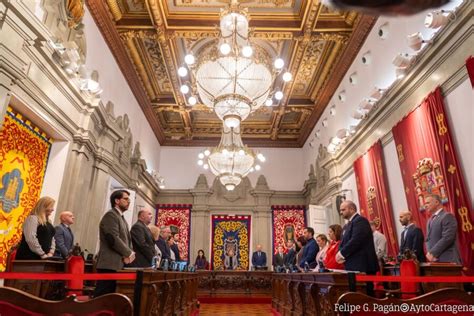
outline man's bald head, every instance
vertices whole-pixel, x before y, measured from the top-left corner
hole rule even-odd
[[[402,225],[405,226],[409,225],[412,221],[412,213],[408,210],[404,210],[399,213],[399,220]]]
[[[145,225],[149,225],[151,223],[153,215],[151,211],[145,208],[146,209],[141,209],[138,213],[138,220],[139,220],[145,224]]]
[[[61,212],[59,217],[62,224],[71,225],[75,222],[74,221],[75,218],[72,212],[68,211],[65,211]]]

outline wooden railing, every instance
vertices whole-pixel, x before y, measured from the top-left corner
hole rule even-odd
[[[272,271],[198,271],[199,279],[198,294],[200,296],[232,295],[239,296],[244,296],[253,295],[266,296],[270,297],[272,284]]]
[[[197,307],[197,295],[198,277],[197,273],[177,272],[167,272],[152,270],[137,271],[137,279],[134,281],[117,281],[117,292],[127,296],[134,302],[135,315],[190,315]]]
[[[280,274],[274,273],[272,280],[272,307],[279,311],[281,315],[335,315],[334,308],[335,304],[340,296],[349,291],[348,274],[338,273],[308,273]],[[357,284],[357,291],[365,291],[365,284]]]

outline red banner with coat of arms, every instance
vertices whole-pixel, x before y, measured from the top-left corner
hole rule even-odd
[[[472,205],[465,184],[462,170],[460,169],[445,110],[440,87],[433,92],[419,106],[395,126],[392,130],[395,142],[408,205],[413,214],[416,221],[426,236],[426,225],[429,215],[425,208],[425,197],[429,194],[436,194],[440,196],[447,211],[455,215],[458,223],[458,238],[462,260],[467,273],[474,274],[474,233]]]
[[[385,169],[384,157],[381,142],[377,141],[369,150],[354,162],[354,169],[356,180],[360,206],[361,215],[376,223],[377,228],[383,233],[387,241],[387,255],[393,258],[397,257],[398,251],[398,240],[397,240],[390,197],[388,192],[387,179]]]
[[[191,205],[171,204],[157,205],[157,211],[155,223],[157,227],[169,226],[173,234],[178,234],[179,238],[178,245],[179,253],[182,260],[186,261],[190,260],[189,254],[191,226]]]
[[[272,246],[273,254],[277,253],[278,246],[282,246],[285,250],[288,241],[296,241],[298,237],[303,235],[303,231],[306,226],[306,214],[304,206],[272,205]]]
[[[23,223],[36,203],[40,196],[51,145],[51,141],[28,121],[23,119],[22,115],[13,113],[13,109],[9,107],[5,116],[0,133],[0,255],[0,271],[5,270],[7,256],[11,249],[21,240]]]

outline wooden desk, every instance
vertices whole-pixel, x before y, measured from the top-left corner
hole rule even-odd
[[[420,272],[421,276],[462,276],[462,265],[447,263],[420,263]],[[461,283],[422,283],[422,287],[425,294],[426,293],[439,289],[444,288],[456,288],[462,290],[464,285]]]
[[[189,315],[197,308],[197,293],[198,276],[196,273],[178,272],[168,272],[146,269],[143,272],[143,281],[140,293],[135,293],[135,281],[127,280],[121,280],[117,281],[117,287],[116,291],[129,297],[134,303],[135,315]],[[134,295],[138,295],[138,305],[134,299]],[[130,273],[129,269],[121,272]]]
[[[420,271],[420,276],[462,276],[462,265],[453,264],[449,263],[420,263],[419,267]],[[421,283],[423,293],[427,293],[439,289],[446,288],[450,288],[463,289],[463,283]],[[400,276],[400,272],[399,265],[392,266],[384,266],[383,271],[383,275],[394,276]],[[390,290],[400,289],[400,284],[397,282],[390,282],[388,286]]]
[[[272,284],[271,278],[273,273],[270,271],[240,271],[236,270],[230,271],[213,271],[202,270],[198,271],[199,277],[198,292],[198,296],[236,296],[251,295],[263,297],[270,297],[272,292],[271,288]]]
[[[60,281],[42,280],[21,280],[7,279],[4,283],[5,286],[16,288],[23,291],[44,299],[57,300],[63,299],[65,297],[64,282]],[[64,261],[36,260],[14,260],[11,268],[11,272],[44,273],[65,273],[65,265]]]
[[[283,315],[335,315],[334,310],[335,304],[340,296],[349,291],[348,280],[348,275],[343,273],[301,273],[285,274],[273,273],[272,296],[272,306],[276,309]],[[365,284],[357,284],[357,291],[365,292]]]

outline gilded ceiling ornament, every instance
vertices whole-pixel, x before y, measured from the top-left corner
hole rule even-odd
[[[73,29],[77,27],[82,21],[82,19],[84,15],[85,10],[84,9],[84,1],[82,0],[66,0],[66,7],[67,15],[68,27]]]
[[[151,63],[154,73],[154,77],[158,83],[159,88],[161,93],[168,92],[172,92],[172,85],[168,77],[166,69],[165,62],[162,55],[160,47],[156,41],[156,40],[145,38],[147,39],[143,39],[143,43],[150,58],[149,60]]]

